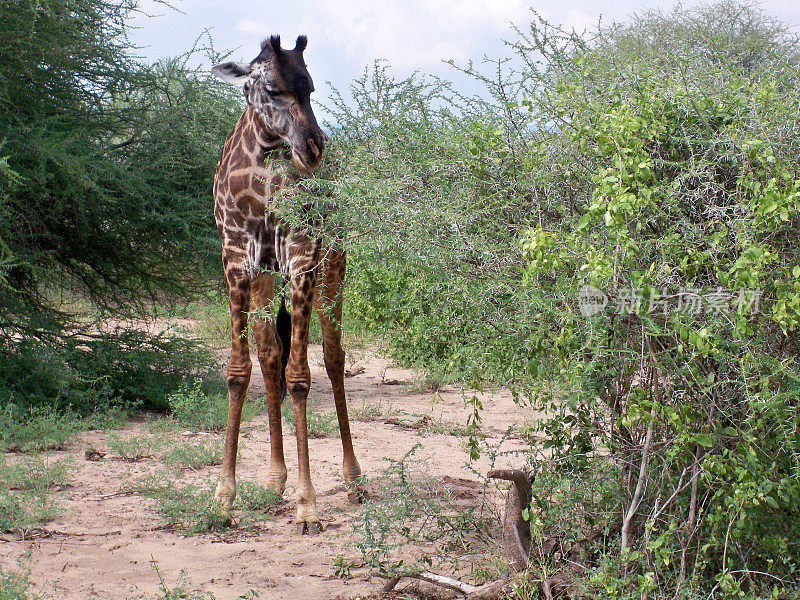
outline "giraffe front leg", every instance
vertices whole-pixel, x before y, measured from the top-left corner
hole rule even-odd
[[[292,280],[291,302],[292,338],[286,373],[286,382],[293,404],[298,455],[297,522],[299,530],[303,533],[315,534],[322,530],[321,523],[317,510],[315,490],[311,481],[306,410],[311,380],[307,356],[309,322],[313,301],[315,273],[311,268],[304,268]]]
[[[232,268],[226,273],[232,328],[231,354],[227,369],[227,382],[229,401],[222,468],[215,495],[221,510],[228,516],[236,494],[236,485],[235,474],[239,432],[242,408],[250,379],[252,365],[249,355],[249,349],[247,337],[247,314],[250,298],[250,284],[238,270]]]

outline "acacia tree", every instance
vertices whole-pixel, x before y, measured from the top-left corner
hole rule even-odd
[[[59,291],[76,292],[113,311],[130,311],[138,301],[160,294],[186,294],[200,283],[206,260],[215,247],[208,200],[216,153],[241,104],[230,91],[176,60],[149,66],[138,63],[126,35],[125,20],[136,7],[133,0],[4,0],[0,5],[0,112],[0,139],[3,145],[2,193],[0,326],[6,334],[16,329],[35,334],[64,325],[65,313],[56,311]]]
[[[21,407],[42,403],[78,406],[91,411],[99,401],[118,400],[164,404],[167,391],[189,374],[195,362],[190,346],[176,340],[152,339],[141,333],[120,331],[98,338],[96,330],[87,338],[87,317],[140,315],[152,300],[191,299],[209,286],[211,268],[216,276],[218,243],[212,217],[211,186],[219,149],[242,107],[238,93],[188,65],[191,54],[150,65],[139,62],[126,35],[126,20],[137,5],[134,0],[1,0],[0,5],[0,190],[0,385],[3,401]]]

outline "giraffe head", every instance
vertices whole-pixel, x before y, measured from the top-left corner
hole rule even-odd
[[[260,54],[249,63],[227,62],[213,66],[211,72],[224,81],[242,85],[246,101],[260,115],[266,128],[278,139],[282,139],[290,146],[294,165],[299,171],[310,172],[318,165],[322,157],[326,136],[317,123],[310,101],[310,95],[314,88],[303,57],[307,42],[306,35],[298,36],[294,50],[281,49],[280,36],[274,35],[262,42]]]

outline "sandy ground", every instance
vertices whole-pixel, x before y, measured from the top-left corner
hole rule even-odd
[[[112,452],[99,462],[88,462],[83,456],[88,445],[105,450],[107,431],[84,432],[63,452],[53,453],[53,459],[71,459],[73,466],[68,488],[62,493],[63,513],[30,540],[5,539],[0,544],[0,564],[5,570],[16,567],[17,558],[30,555],[25,561],[30,567],[33,589],[52,598],[68,600],[117,599],[157,595],[160,576],[169,588],[174,587],[183,571],[186,589],[213,594],[219,600],[232,600],[254,589],[261,599],[343,599],[376,597],[385,580],[371,576],[366,567],[352,569],[350,579],[335,578],[332,564],[338,555],[357,562],[361,554],[347,543],[352,520],[359,516],[364,507],[349,505],[342,483],[340,438],[333,436],[310,440],[312,474],[325,530],[318,536],[301,536],[292,522],[297,465],[294,437],[284,429],[289,477],[286,499],[272,519],[259,523],[255,530],[217,534],[188,535],[162,528],[152,500],[130,494],[115,495],[134,478],[163,467],[154,459],[132,463],[114,459]],[[422,444],[415,456],[427,459],[430,473],[451,485],[469,490],[475,502],[483,501],[484,485],[466,466],[465,438],[439,432],[451,425],[464,426],[468,412],[461,392],[455,388],[421,391],[414,372],[393,366],[391,362],[369,351],[349,354],[346,384],[351,415],[354,440],[357,456],[367,477],[386,468],[384,457],[401,458],[414,444]],[[483,432],[489,443],[511,451],[522,447],[519,439],[503,437],[509,426],[537,416],[528,409],[515,405],[508,391],[483,395]],[[264,483],[268,466],[268,434],[265,415],[259,415],[244,426],[237,477]],[[309,359],[312,372],[312,397],[317,411],[335,411],[319,345],[310,348]],[[255,356],[250,393],[257,397],[265,392]],[[117,436],[147,432],[143,423],[133,423]],[[496,466],[518,465],[520,460],[511,455],[500,457]],[[485,456],[472,465],[483,474],[489,467]],[[219,467],[201,468],[199,475],[215,477]],[[404,426],[422,420],[430,426],[421,430]],[[490,501],[500,505],[500,493],[489,488]],[[194,436],[188,432],[175,432],[173,438]],[[373,480],[371,492],[380,497]]]

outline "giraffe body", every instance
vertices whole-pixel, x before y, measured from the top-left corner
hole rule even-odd
[[[353,451],[344,390],[344,353],[341,346],[342,289],[346,263],[345,252],[323,246],[322,240],[290,228],[273,213],[274,193],[316,167],[322,156],[325,136],[317,124],[308,98],[313,87],[302,57],[306,39],[301,35],[294,50],[282,50],[277,35],[262,44],[262,53],[249,64],[227,63],[215,66],[211,71],[227,81],[242,83],[248,105],[224,145],[214,178],[215,218],[222,244],[222,255],[232,323],[231,354],[227,370],[229,403],[223,463],[216,496],[224,511],[229,511],[236,494],[235,470],[241,412],[252,369],[247,332],[250,317],[266,388],[270,435],[270,464],[267,483],[281,494],[287,481],[280,408],[283,346],[269,311],[275,287],[275,273],[284,273],[289,279],[291,341],[285,365],[285,384],[293,405],[298,454],[297,521],[308,533],[321,529],[310,472],[306,412],[310,381],[307,353],[309,323],[312,309],[316,307],[321,323],[325,367],[332,384],[344,453],[343,471],[346,482],[351,483],[351,499],[359,499],[363,491],[356,485],[361,472]]]

